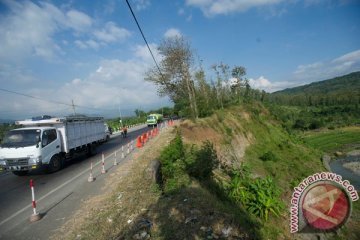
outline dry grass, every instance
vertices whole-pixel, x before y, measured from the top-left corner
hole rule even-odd
[[[254,239],[258,236],[256,224],[243,210],[222,202],[205,188],[195,181],[189,186],[182,189],[178,192],[168,196],[162,195],[157,185],[146,177],[146,170],[152,160],[157,158],[162,148],[174,138],[175,132],[171,129],[167,129],[149,144],[140,150],[132,160],[128,161],[109,176],[106,182],[106,186],[113,186],[111,190],[100,196],[94,197],[84,202],[78,212],[52,236],[52,239],[181,239],[205,239],[209,238],[232,239]]]
[[[242,133],[247,131],[245,131],[241,123],[236,117],[240,117],[244,121],[249,121],[250,116],[246,111],[236,113],[240,116],[234,116],[229,112],[224,114],[224,118],[222,122],[219,122],[217,114],[205,119],[199,119],[196,124],[189,120],[184,121],[180,126],[181,131],[184,143],[189,144],[201,145],[205,141],[210,141],[214,146],[218,156],[219,161],[221,162],[222,166],[227,166],[230,168],[238,168],[243,161],[246,149],[255,140],[249,131],[246,136]]]
[[[118,239],[126,229],[133,224],[137,217],[147,210],[147,207],[157,201],[159,197],[159,192],[154,191],[155,187],[144,175],[144,171],[152,160],[157,158],[161,149],[173,138],[173,130],[167,129],[158,134],[160,135],[153,139],[137,152],[113,173],[109,175],[106,181],[106,187],[110,189],[101,195],[93,197],[84,202],[82,206],[52,237],[52,239]]]

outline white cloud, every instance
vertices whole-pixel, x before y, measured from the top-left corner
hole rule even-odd
[[[347,74],[356,71],[360,71],[360,50],[355,50],[355,51],[345,54],[334,59],[329,61],[325,61],[317,62],[310,64],[303,65],[299,65],[293,74],[293,79],[297,81],[302,81],[308,83],[314,81],[318,81],[327,79]]]
[[[77,46],[82,49],[87,49],[88,48],[87,44],[82,41],[78,40],[75,40],[74,42],[76,46]]]
[[[0,32],[2,33],[0,36],[0,60],[13,61],[17,61],[30,56],[38,56],[49,59],[53,58],[58,52],[59,48],[52,39],[53,34],[59,29],[57,19],[61,18],[61,14],[56,7],[49,4],[37,5],[31,2],[24,2],[20,3],[14,2],[5,2],[11,11],[11,14],[0,16]]]
[[[23,84],[30,83],[35,80],[30,71],[18,66],[14,66],[7,64],[0,64],[0,86],[5,86],[11,83],[23,85]]]
[[[179,16],[184,16],[186,20],[187,22],[188,20],[188,22],[192,20],[192,14],[190,14],[186,13],[185,9],[183,8],[179,8],[177,12]]]
[[[134,49],[134,55],[142,60],[147,62],[151,64],[153,63],[153,60],[148,48],[147,47],[146,45],[137,45]],[[158,45],[153,43],[152,42],[149,46],[157,62],[160,62],[162,58],[157,49]]]
[[[0,60],[11,61],[16,63],[30,57],[39,57],[43,59],[50,60],[56,59],[59,55],[64,54],[64,50],[60,46],[66,39],[59,38],[57,34],[67,31],[73,31],[73,37],[87,39],[88,40],[74,39],[75,45],[82,49],[92,48],[96,50],[107,44],[124,40],[132,34],[126,29],[119,27],[113,22],[107,22],[104,26],[100,26],[94,30],[94,21],[90,16],[83,12],[74,9],[64,10],[46,2],[35,3],[28,1],[23,1],[19,2],[13,1],[4,1],[5,5],[9,10],[7,13],[0,15],[0,54]]]
[[[297,84],[295,82],[283,81],[278,81],[272,82],[263,76],[260,76],[260,77],[256,79],[250,78],[249,81],[250,86],[255,89],[264,90],[267,92],[272,92],[284,89],[285,88],[293,87]]]
[[[156,86],[144,80],[146,70],[155,65],[148,54],[146,46],[138,46],[133,49],[133,57],[128,60],[108,59],[103,59],[99,63],[87,76],[70,79],[65,83],[56,88],[39,88],[29,89],[20,92],[34,96],[38,96],[45,99],[71,104],[71,100],[74,100],[75,105],[84,106],[97,109],[77,108],[75,112],[89,114],[93,113],[113,117],[118,115],[119,102],[124,115],[133,114],[133,110],[140,107],[145,110],[163,105],[169,104],[169,100],[159,98],[157,94]],[[58,105],[51,103],[13,95],[0,94],[0,102],[6,102],[7,104],[0,104],[0,112],[7,112],[10,117],[9,111],[15,111],[17,118],[22,118],[42,114],[58,115],[71,114],[72,110],[71,106]],[[156,55],[157,53],[155,43],[150,45]]]
[[[109,0],[105,2],[104,5],[104,13],[107,14],[111,14],[115,11],[116,7],[116,0]]]
[[[91,40],[87,40],[86,43],[90,48],[97,49],[101,46],[100,45],[99,43],[95,41],[90,39]]]
[[[271,86],[271,82],[263,76],[260,76],[258,79],[254,79],[250,78],[249,80],[249,84],[254,88],[259,89],[265,89]]]
[[[315,70],[320,68],[324,66],[325,65],[321,62],[316,62],[311,64],[305,65],[299,65],[294,73],[297,74],[302,74],[308,72],[310,70]]]
[[[224,15],[232,13],[240,12],[244,12],[252,8],[256,7],[260,7],[273,5],[285,1],[283,0],[186,0],[186,5],[200,8],[206,16],[212,16],[222,14]]]
[[[143,10],[149,7],[150,5],[150,0],[136,0],[132,1],[134,2],[136,10],[138,11]]]
[[[119,41],[123,40],[130,36],[131,34],[129,31],[124,28],[120,28],[113,22],[107,22],[104,27],[104,29],[94,31],[94,36],[99,40],[107,43]]]
[[[75,104],[97,108],[102,108],[106,109],[113,108],[117,109],[118,102],[120,99],[121,109],[133,109],[141,107],[151,107],[159,104],[159,98],[155,87],[153,84],[144,81],[144,74],[149,65],[147,62],[135,60],[122,61],[115,59],[107,59],[100,62],[98,67],[84,79],[75,79],[67,83],[59,89],[57,95],[60,96],[68,96],[67,99],[74,99]]]
[[[178,11],[178,15],[180,15],[180,16],[185,14],[185,10],[183,8],[179,8]]]
[[[351,52],[344,55],[340,57],[333,60],[333,63],[341,63],[346,62],[359,61],[360,57],[360,50],[356,50],[356,51]]]
[[[164,35],[165,39],[166,38],[181,37],[182,35],[180,31],[181,30],[179,30],[175,28],[171,28],[167,30]]]
[[[67,25],[72,28],[80,32],[88,30],[91,27],[92,23],[92,19],[87,14],[80,12],[76,10],[71,10],[66,13],[67,19]]]
[[[347,3],[351,2],[355,0],[304,0],[304,6],[307,7],[311,7],[309,6],[324,4],[330,6],[338,4],[342,5],[345,4],[349,4]]]
[[[311,64],[299,65],[287,81],[271,81],[266,78],[263,75],[256,79],[250,78],[249,83],[251,87],[257,89],[264,90],[268,92],[272,92],[284,89],[298,86],[307,84],[315,81],[319,81],[333,78],[339,76],[345,75],[352,72],[356,71],[360,71],[360,50],[355,50],[355,51],[345,54],[334,59],[329,61],[319,61]]]
[[[202,11],[205,16],[210,17],[218,15],[226,15],[234,13],[245,12],[253,8],[260,8],[269,10],[269,14],[267,12],[265,18],[276,17],[280,17],[287,12],[286,8],[280,7],[278,10],[279,4],[285,5],[301,3],[305,7],[311,7],[309,6],[324,4],[329,6],[336,5],[341,5],[346,4],[355,0],[306,0],[302,1],[296,0],[236,0],[186,0],[185,2],[187,6],[190,6],[198,8]]]

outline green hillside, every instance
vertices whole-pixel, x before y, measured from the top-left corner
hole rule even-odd
[[[301,94],[340,94],[346,92],[352,92],[358,95],[360,91],[360,71],[358,72],[354,72],[347,75],[342,76],[327,80],[312,83],[298,87],[290,88],[273,93],[273,95],[284,94],[292,95]]]
[[[360,72],[354,72],[347,75],[298,87],[287,89],[273,93],[267,95],[266,104],[276,118],[282,121],[287,129],[311,130],[326,127],[332,129],[340,127],[355,125],[360,124]]]
[[[287,89],[269,94],[268,95],[268,101],[275,104],[297,106],[325,106],[352,105],[359,104],[360,100],[360,72],[353,72],[353,73],[343,76],[331,79],[313,83],[306,85]]]

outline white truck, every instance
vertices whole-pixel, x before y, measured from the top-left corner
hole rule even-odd
[[[107,134],[105,130],[105,123],[103,117],[87,117],[82,115],[57,118],[46,116],[38,117],[22,121],[17,121],[15,125],[22,125],[22,128],[18,128],[10,131],[6,134],[0,147],[0,171],[10,171],[19,176],[26,175],[29,171],[43,167],[49,172],[54,172],[60,170],[63,166],[64,162],[71,159],[77,155],[87,153],[90,157],[96,145],[107,140]]]

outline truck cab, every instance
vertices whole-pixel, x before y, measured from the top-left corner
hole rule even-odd
[[[54,172],[61,169],[65,160],[70,160],[81,154],[92,156],[95,146],[105,141],[108,136],[105,129],[104,121],[102,117],[89,117],[82,115],[78,115],[63,117],[52,117],[44,115],[43,116],[16,122],[16,124],[24,127],[9,131],[6,135],[0,147],[0,171],[11,171],[16,175],[24,175],[29,171],[40,168],[43,165],[48,172]]]
[[[31,127],[27,128],[20,128],[9,131],[5,136],[0,147],[0,170],[10,170],[16,175],[25,175],[28,171],[40,168],[43,165],[49,165],[52,157],[61,152],[61,139],[56,128],[46,127]],[[60,164],[59,162],[54,164]]]
[[[154,126],[156,127],[163,119],[163,118],[162,114],[158,114],[154,113],[156,114],[150,114],[147,118],[147,123],[148,127],[154,127]]]

